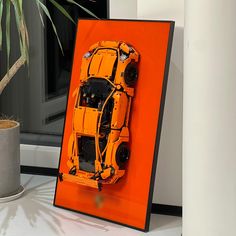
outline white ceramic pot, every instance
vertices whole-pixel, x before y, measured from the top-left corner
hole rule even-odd
[[[16,194],[20,191],[21,187],[20,182],[20,140],[19,136],[20,130],[20,126],[18,122],[6,120],[0,120],[0,198],[5,198]]]

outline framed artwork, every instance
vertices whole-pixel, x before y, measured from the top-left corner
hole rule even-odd
[[[143,231],[148,231],[150,218],[155,175],[161,134],[161,130],[167,84],[174,25],[172,21],[105,20],[79,20],[78,24],[70,86],[68,97],[66,116],[56,189],[54,201],[55,206],[68,209],[131,227]]]

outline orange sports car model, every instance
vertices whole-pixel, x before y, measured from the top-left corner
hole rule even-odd
[[[67,181],[78,184],[92,187],[101,190],[102,185],[107,184],[115,184],[125,173],[125,164],[129,157],[129,131],[128,127],[132,97],[134,96],[134,86],[138,77],[138,70],[137,66],[139,59],[139,55],[133,47],[121,41],[100,41],[90,47],[89,51],[83,56],[80,75],[80,86],[75,92],[76,100],[73,117],[73,130],[69,140],[68,149],[68,154],[69,158],[67,165],[69,169],[69,173],[60,173],[59,177],[61,181]]]

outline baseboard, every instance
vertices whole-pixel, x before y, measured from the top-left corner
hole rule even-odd
[[[182,217],[182,208],[181,206],[177,206],[169,205],[159,204],[153,203],[152,206],[152,213],[155,214],[168,215],[173,216]]]
[[[56,177],[58,172],[58,170],[54,168],[37,167],[35,166],[27,166],[21,165],[21,173],[23,174],[40,175],[47,176],[51,176]]]

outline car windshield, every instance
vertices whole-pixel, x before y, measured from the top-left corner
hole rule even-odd
[[[102,107],[105,101],[110,94],[112,90],[113,87],[110,82],[105,79],[101,78],[90,78],[84,85],[80,87],[79,95],[80,95],[78,99],[77,106],[82,106],[94,108],[101,110]]]

